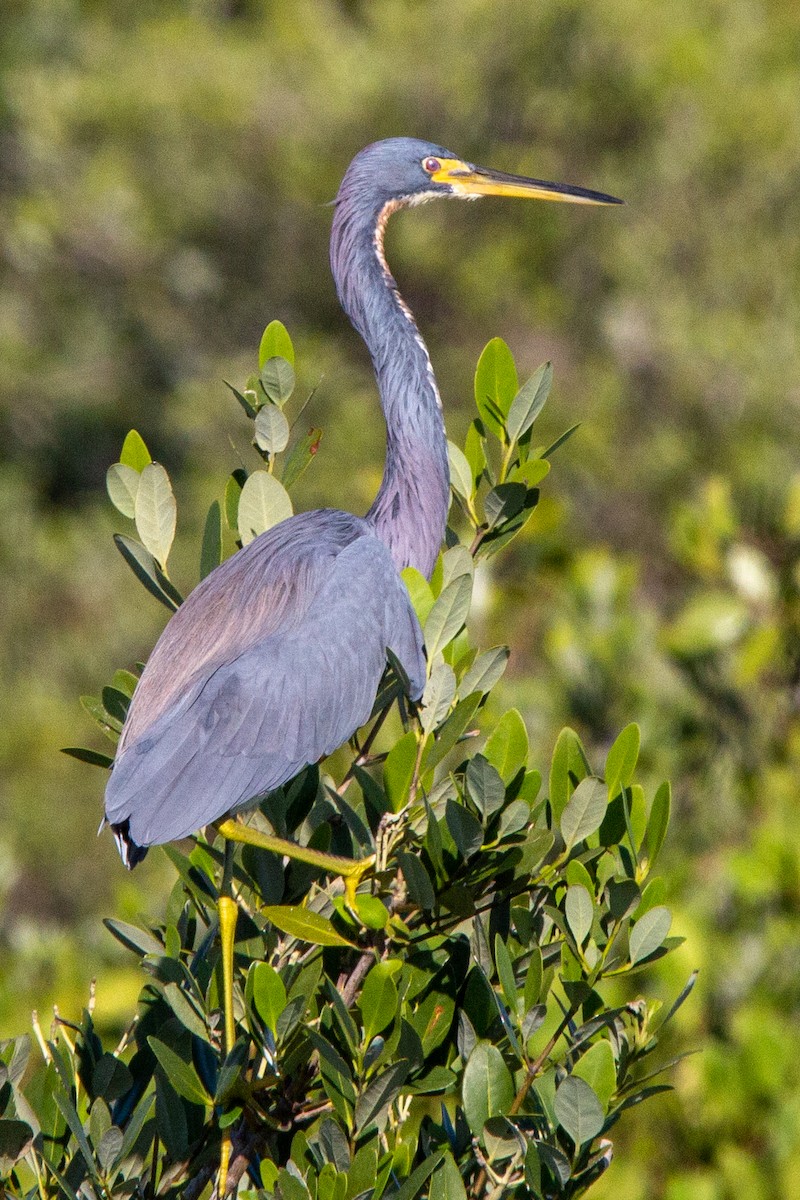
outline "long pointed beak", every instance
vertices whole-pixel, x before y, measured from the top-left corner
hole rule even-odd
[[[441,161],[440,169],[431,176],[435,182],[448,184],[455,195],[466,197],[477,197],[485,195],[502,196],[596,205],[617,205],[625,202],[611,195],[567,184],[554,183],[515,175],[453,160]]]

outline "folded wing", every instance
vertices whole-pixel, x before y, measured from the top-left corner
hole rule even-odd
[[[390,648],[408,674],[412,696],[419,697],[425,682],[425,664],[420,627],[388,551],[365,522],[348,514],[323,510],[294,517],[262,535],[215,571],[191,595],[168,624],[137,687],[106,793],[106,817],[117,830],[129,862],[136,861],[138,848],[182,837],[279,786],[303,768],[337,749],[368,719]]]

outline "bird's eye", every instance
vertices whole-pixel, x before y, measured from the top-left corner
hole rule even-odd
[[[433,174],[441,168],[441,162],[437,159],[432,157],[424,159],[423,164],[424,170],[430,174]]]

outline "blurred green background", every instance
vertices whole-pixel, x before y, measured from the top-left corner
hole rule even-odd
[[[296,338],[301,387],[315,391],[306,416],[326,429],[318,460],[295,491],[296,507],[336,504],[363,512],[379,482],[383,434],[366,354],[338,309],[326,264],[331,200],[350,156],[368,140],[401,133],[429,138],[478,163],[611,191],[629,202],[620,212],[501,202],[429,206],[393,220],[388,255],[431,348],[453,439],[461,440],[471,415],[473,364],[489,335],[504,336],[525,372],[551,357],[557,385],[542,419],[544,439],[580,419],[581,430],[559,453],[532,531],[486,574],[473,622],[484,645],[507,640],[514,653],[502,699],[523,709],[541,765],[561,724],[571,723],[600,756],[624,723],[641,722],[645,769],[674,780],[677,809],[663,867],[684,948],[643,985],[666,998],[699,966],[700,984],[681,1015],[674,1048],[702,1048],[674,1071],[675,1093],[629,1114],[619,1131],[615,1165],[592,1194],[617,1200],[764,1200],[795,1195],[800,1166],[800,464],[797,451],[800,404],[800,9],[793,0],[308,0],[83,0],[5,0],[0,41],[0,789],[0,1032],[27,1029],[32,1005],[77,1014],[97,974],[99,1023],[112,1034],[132,1008],[139,983],[98,918],[160,909],[167,875],[157,853],[127,877],[107,834],[96,841],[103,777],[56,751],[93,735],[76,699],[147,653],[166,616],[140,589],[115,551],[103,476],[133,425],[175,479],[180,508],[177,583],[191,586],[202,515],[246,447],[246,422],[220,380],[241,381],[251,371],[262,326],[278,316]]]

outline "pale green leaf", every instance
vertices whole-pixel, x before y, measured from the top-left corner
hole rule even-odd
[[[280,482],[272,475],[265,471],[259,470],[252,473],[247,479],[242,489],[239,501],[237,518],[240,538],[243,544],[247,544],[260,534],[271,528],[292,515],[292,504],[287,492]]]
[[[142,470],[135,501],[135,520],[137,531],[145,547],[161,566],[165,567],[176,529],[177,507],[167,472],[161,464],[151,462]]]
[[[578,784],[561,816],[560,825],[562,835],[568,849],[592,834],[599,828],[604,818],[607,806],[607,790],[602,780],[589,776]]]
[[[141,475],[136,469],[120,462],[114,464],[108,469],[106,477],[106,485],[108,494],[112,502],[119,512],[126,517],[133,518],[135,514],[135,506]]]
[[[629,939],[629,949],[631,963],[635,964],[648,957],[661,947],[670,930],[672,919],[669,909],[663,906],[658,906],[646,912],[631,928]]]

